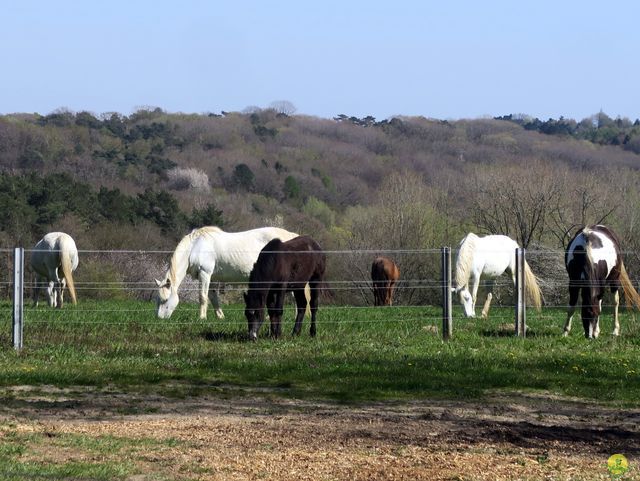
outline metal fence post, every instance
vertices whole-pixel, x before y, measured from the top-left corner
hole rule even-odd
[[[525,280],[525,248],[516,248],[516,272],[515,295],[516,299],[515,308],[515,335],[517,336],[526,337],[526,311]]]
[[[452,304],[451,255],[451,251],[450,247],[443,247],[441,250],[442,294],[443,320],[443,327],[442,331],[443,339],[446,340],[450,339],[452,332]]]
[[[13,305],[13,326],[12,333],[13,345],[16,350],[22,349],[23,345],[24,298],[23,300],[24,286],[24,248],[14,248],[14,282]]]

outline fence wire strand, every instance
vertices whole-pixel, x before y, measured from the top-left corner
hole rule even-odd
[[[410,315],[423,309],[439,305],[444,287],[439,268],[442,249],[363,249],[359,250],[322,250],[330,262],[341,263],[343,277],[330,277],[318,288],[321,292],[339,296],[344,305],[337,305],[335,300],[321,296],[318,323],[336,324],[341,322],[378,323],[390,322],[425,323],[442,321],[442,317]],[[63,318],[70,323],[88,324],[105,323],[119,325],[135,322],[135,315],[155,315],[156,305],[150,302],[148,308],[121,308],[82,307],[83,298],[108,300],[120,298],[153,301],[159,292],[154,277],[164,278],[169,258],[177,251],[159,250],[79,250],[81,261],[74,285],[80,296],[78,307],[66,306],[62,309],[51,309],[46,304],[46,286],[35,282],[27,260],[34,249],[25,249],[25,313],[27,324],[45,324],[50,321],[42,317]],[[358,321],[322,319],[322,312],[336,314],[363,311],[372,308],[374,283],[368,278],[371,260],[378,255],[388,255],[397,259],[402,271],[410,272],[408,278],[399,280],[395,287],[395,296],[402,300],[391,306],[383,306],[380,311],[386,315]],[[564,251],[529,249],[526,252],[528,264],[546,267],[553,266],[555,270],[539,280],[545,299],[544,308],[568,309],[568,286],[583,288],[587,282],[569,282],[564,269]],[[514,283],[508,273],[492,281],[481,278],[476,305],[477,310],[483,305],[488,286],[494,290],[494,305],[515,310],[513,300]],[[209,290],[221,289],[223,298],[236,299],[232,305],[221,303],[224,311],[234,315],[241,314],[245,308],[235,306],[240,295],[248,289],[248,281],[217,281],[214,276]],[[190,315],[199,312],[198,299],[200,288],[188,275],[179,288],[181,303],[178,309]],[[13,281],[7,277],[12,261],[12,249],[0,249],[6,267],[0,281],[0,292],[8,293],[13,287]],[[101,313],[120,313],[129,319],[121,321],[83,320],[77,318]],[[144,324],[192,324],[199,321],[168,320],[138,321]],[[41,307],[31,308],[32,292],[37,286],[44,287],[40,295]],[[147,262],[154,255],[155,271],[147,273],[135,260]],[[603,309],[612,311],[614,304],[604,298]],[[536,319],[551,319],[543,313],[535,313]],[[232,324],[238,322],[216,319],[211,322]],[[457,249],[451,249],[452,261],[457,256]],[[0,307],[1,312],[11,312],[11,307]],[[457,296],[453,294],[453,302],[459,308]],[[513,316],[503,316],[504,320],[513,321]],[[83,265],[91,267],[93,271],[82,270]],[[430,299],[432,304],[424,304],[422,299]],[[420,262],[422,269],[411,270]],[[501,318],[495,313],[490,316],[496,319]],[[287,301],[286,309],[294,304]],[[397,312],[401,319],[392,318]],[[455,273],[455,260],[451,267]],[[350,274],[354,278],[346,278],[346,273]],[[626,251],[626,255],[638,253]],[[625,305],[621,298],[620,307]]]

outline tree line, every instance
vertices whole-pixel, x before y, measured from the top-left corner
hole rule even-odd
[[[633,121],[627,118],[618,117],[613,119],[603,112],[598,113],[579,121],[562,117],[556,120],[551,118],[545,121],[525,115],[516,115],[512,114],[495,118],[498,120],[510,121],[522,126],[525,130],[530,130],[550,135],[565,135],[603,145],[620,146],[635,153],[640,155],[640,118]]]

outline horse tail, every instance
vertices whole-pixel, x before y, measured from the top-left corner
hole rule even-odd
[[[471,274],[471,268],[476,247],[478,236],[473,233],[468,233],[459,245],[459,249],[456,261],[455,276],[456,289],[460,289],[467,285]]]
[[[525,260],[524,270],[526,291],[529,298],[535,308],[539,311],[541,310],[542,302],[542,295],[537,278],[530,268],[529,264]]]
[[[621,261],[620,268],[620,275],[619,279],[621,284],[622,289],[624,293],[627,306],[635,305],[640,310],[640,296],[633,286],[625,267]]]
[[[304,288],[304,292],[307,303],[306,306],[305,315],[310,316],[310,302],[311,296],[310,287],[309,283],[307,283]]]
[[[71,257],[72,249],[68,242],[64,241],[60,243],[60,260],[62,272],[67,284],[73,305],[77,304],[77,299],[73,277],[73,265]]]

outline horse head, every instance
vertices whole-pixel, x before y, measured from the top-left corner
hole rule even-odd
[[[600,307],[599,302],[595,296],[591,296],[591,301],[585,299],[584,294],[583,295],[581,313],[581,317],[586,338],[591,339],[597,336],[599,330],[598,321],[599,323]]]
[[[172,285],[170,278],[168,277],[163,281],[155,280],[158,287],[157,300],[157,317],[163,319],[169,319],[179,302],[179,299],[177,291]]]
[[[474,303],[473,298],[467,286],[451,289],[459,295],[459,299],[464,311],[465,316],[469,318],[475,318],[475,314]]]
[[[264,320],[264,302],[259,294],[251,290],[243,294],[245,303],[245,317],[247,318],[249,335],[250,340],[255,341],[257,340],[257,334]]]
[[[589,258],[590,265],[587,270],[586,280],[587,284],[581,287],[582,293],[582,298],[581,317],[586,338],[590,339],[598,337],[599,331],[599,317],[601,313],[601,300],[604,293],[604,283],[609,271],[607,268],[607,262],[603,260],[593,264]]]

